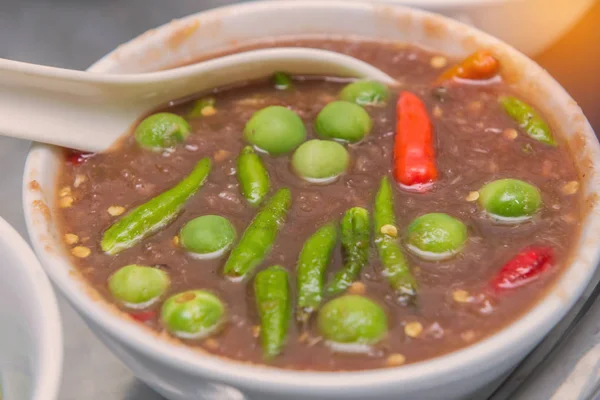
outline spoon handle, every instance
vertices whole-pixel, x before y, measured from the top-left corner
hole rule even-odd
[[[4,116],[0,119],[0,134],[22,139],[42,142],[74,149],[93,152],[105,150],[112,143],[135,122],[135,116],[144,110],[137,102],[128,103],[118,99],[120,95],[125,100],[128,87],[104,80],[102,75],[36,65],[0,59],[0,108]]]
[[[278,71],[284,71],[294,75],[307,75],[369,78],[390,85],[396,84],[395,80],[380,70],[364,62],[349,56],[329,51],[306,48],[271,48],[233,54],[170,70],[139,74],[108,74],[69,70],[0,59],[0,108],[4,116],[0,120],[0,134],[93,152],[106,150],[135,123],[137,119],[158,106],[216,88],[264,78]]]

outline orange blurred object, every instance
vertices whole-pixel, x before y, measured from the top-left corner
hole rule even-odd
[[[460,63],[448,69],[439,77],[438,82],[442,82],[456,78],[471,80],[484,80],[489,79],[498,74],[500,67],[499,61],[488,50],[479,50],[469,56]]]

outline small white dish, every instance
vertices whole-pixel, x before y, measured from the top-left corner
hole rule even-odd
[[[55,296],[49,281],[35,256],[27,244],[7,222],[0,218],[0,290],[0,374],[1,398],[5,400],[52,400],[57,399],[62,374],[63,344],[59,312]]]

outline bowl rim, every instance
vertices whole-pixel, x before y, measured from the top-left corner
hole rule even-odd
[[[536,331],[554,326],[580,296],[600,260],[600,246],[594,246],[599,240],[584,244],[585,258],[578,252],[575,260],[563,272],[555,286],[524,315],[490,336],[465,348],[430,359],[400,367],[361,371],[333,372],[286,370],[211,356],[203,356],[195,352],[186,351],[187,347],[166,341],[157,342],[156,338],[143,328],[100,306],[89,295],[84,286],[67,273],[71,264],[67,258],[53,260],[43,251],[44,244],[37,237],[44,232],[34,223],[30,203],[36,198],[27,188],[33,172],[40,169],[38,158],[53,151],[53,147],[36,143],[32,146],[26,162],[23,186],[23,204],[28,228],[33,245],[48,273],[55,283],[80,312],[105,329],[109,334],[133,349],[162,363],[190,374],[259,390],[287,390],[298,389],[308,393],[324,395],[339,390],[365,389],[409,383],[430,386],[433,378],[436,385],[468,378],[473,375],[472,367],[491,370],[489,359],[507,359],[524,348],[519,339],[524,335],[536,336]],[[399,13],[440,23],[453,32],[462,32],[477,38],[478,42],[500,49],[506,54],[536,72],[542,87],[551,89],[553,95],[574,104],[568,111],[579,118],[583,136],[589,141],[587,150],[594,160],[600,160],[600,150],[594,132],[576,104],[562,87],[540,67],[517,50],[485,33],[456,21],[429,12],[396,5],[385,4]],[[133,51],[145,42],[155,42],[177,29],[176,25],[199,19],[217,18],[220,14],[258,12],[274,6],[275,1],[259,1],[226,6],[190,15],[154,29],[152,35],[142,35],[120,46],[91,66],[89,70],[99,72],[106,71],[118,61],[117,52]],[[278,7],[304,7],[315,9],[322,7],[350,8],[359,12],[372,13],[375,5],[361,1],[332,0],[327,2],[315,0],[276,1]],[[600,205],[596,204],[586,218],[586,228],[600,231]],[[594,179],[587,185],[599,192],[598,166],[593,165]]]
[[[6,221],[0,217],[0,237],[4,241],[10,243],[11,251],[19,261],[13,268],[19,268],[29,282],[31,295],[36,298],[36,302],[42,310],[41,314],[43,319],[39,322],[41,328],[37,335],[40,348],[40,354],[34,369],[36,375],[32,400],[47,400],[57,398],[62,376],[63,354],[63,339],[61,317],[56,297],[50,281],[31,248],[16,230]]]

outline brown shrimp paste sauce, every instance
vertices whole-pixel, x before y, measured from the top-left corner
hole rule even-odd
[[[559,136],[559,147],[547,146],[530,138],[498,105],[498,96],[512,91],[500,78],[484,85],[461,84],[444,91],[433,89],[432,81],[441,73],[444,59],[418,48],[390,43],[320,39],[304,39],[264,43],[252,48],[280,45],[329,49],[357,57],[387,72],[401,83],[401,89],[415,93],[425,102],[434,128],[436,156],[440,176],[433,189],[425,194],[411,193],[394,186],[395,212],[400,233],[416,217],[429,212],[445,212],[461,220],[468,228],[469,240],[461,253],[448,261],[426,262],[406,252],[419,286],[418,306],[398,305],[382,274],[376,250],[372,244],[370,259],[360,274],[359,284],[351,287],[383,306],[389,318],[389,334],[367,354],[334,354],[319,336],[314,319],[304,335],[292,317],[284,351],[268,364],[285,368],[323,370],[355,370],[384,367],[400,353],[407,363],[431,358],[472,344],[515,320],[536,303],[565,267],[580,224],[579,194],[566,193],[567,184],[578,179],[576,168]],[[228,319],[224,328],[209,339],[185,341],[188,345],[240,361],[263,363],[257,328],[259,323],[250,279],[241,283],[224,279],[221,271],[227,256],[212,260],[195,260],[173,241],[184,223],[200,215],[213,214],[224,216],[234,224],[239,237],[257,211],[242,198],[236,176],[236,158],[244,143],[242,135],[245,124],[255,111],[270,105],[282,105],[295,111],[305,122],[309,139],[314,138],[313,121],[320,110],[335,98],[346,82],[330,79],[296,77],[294,91],[276,90],[270,80],[212,92],[216,100],[214,115],[189,120],[193,130],[186,140],[170,151],[156,152],[140,149],[131,135],[115,150],[93,156],[78,164],[66,160],[57,185],[57,205],[68,191],[73,203],[58,208],[63,234],[77,235],[77,243],[66,239],[67,252],[78,246],[91,251],[76,252],[72,259],[88,282],[112,303],[107,286],[108,276],[128,263],[156,266],[169,272],[172,283],[167,295],[191,289],[206,289],[218,295],[228,307]],[[318,186],[299,179],[290,168],[291,154],[277,157],[261,155],[271,177],[272,193],[281,186],[292,189],[292,207],[268,257],[257,270],[279,263],[290,271],[292,293],[295,297],[295,267],[303,243],[321,224],[339,219],[349,207],[361,206],[371,210],[381,177],[392,174],[396,92],[384,106],[365,107],[374,121],[372,132],[359,144],[347,146],[352,160],[348,172],[334,183]],[[175,221],[141,243],[114,256],[105,255],[99,247],[103,232],[120,217],[112,214],[130,210],[171,187],[188,174],[201,157],[210,157],[214,165],[206,183],[187,203]],[[498,225],[485,216],[470,194],[486,183],[499,178],[518,178],[538,186],[542,194],[543,206],[532,221],[512,226]],[[537,279],[498,298],[480,296],[481,290],[505,263],[530,243],[554,247],[556,264]],[[339,242],[328,269],[328,280],[343,265]],[[144,323],[155,331],[164,332],[159,320],[160,302],[149,308],[158,312]],[[185,115],[193,104],[189,102],[166,107],[169,112]],[[418,326],[423,330],[413,338],[404,329]]]

